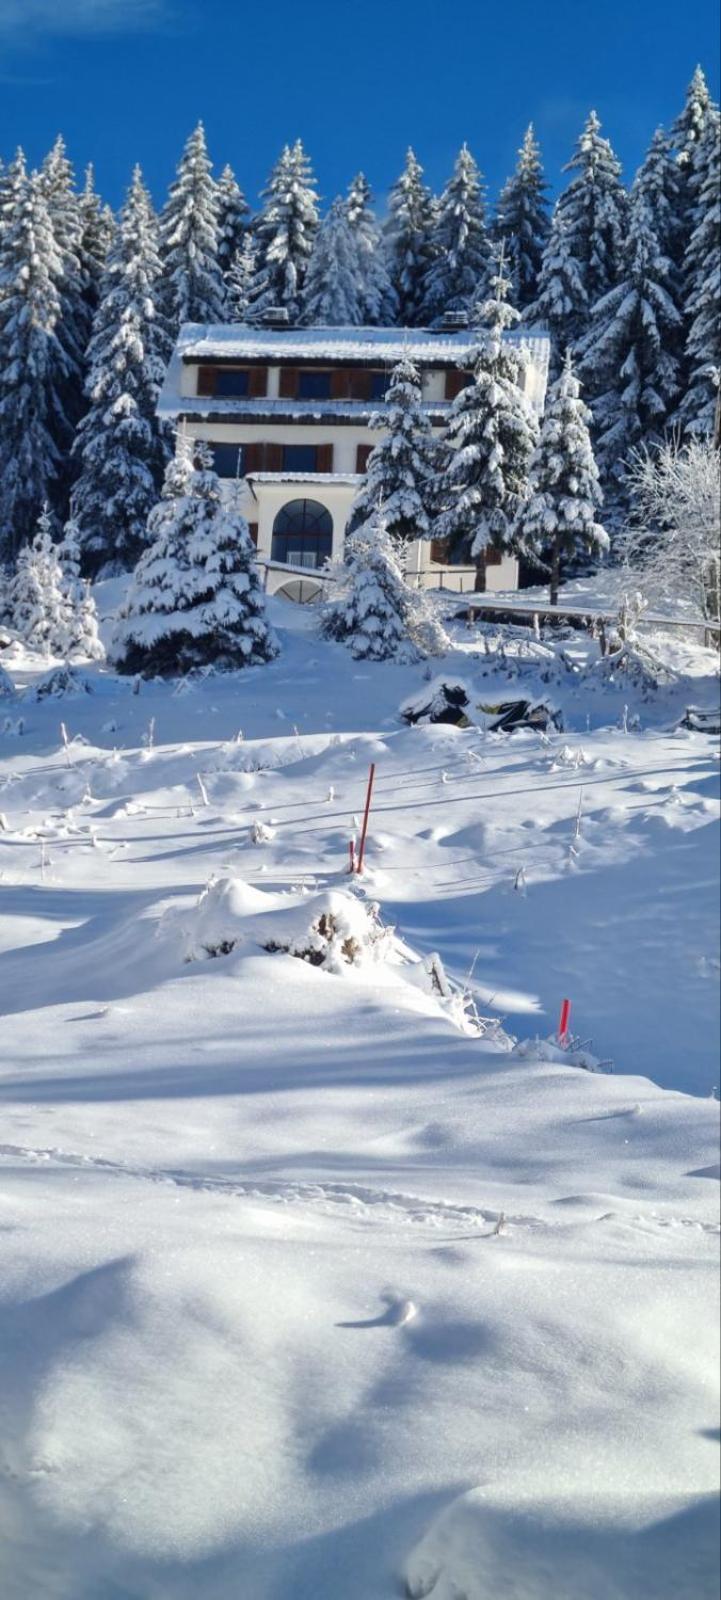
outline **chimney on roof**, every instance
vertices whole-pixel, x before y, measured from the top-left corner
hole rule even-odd
[[[469,327],[469,317],[467,312],[461,311],[446,311],[434,326],[431,331],[436,333],[462,331]]]
[[[283,307],[269,307],[262,313],[261,320],[262,326],[270,329],[288,327],[290,324],[289,314],[287,308]]]

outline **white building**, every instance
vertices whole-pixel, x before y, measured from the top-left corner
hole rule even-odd
[[[469,379],[467,364],[479,334],[469,329],[292,328],[280,321],[264,327],[185,325],[180,334],[159,400],[159,414],[210,445],[219,477],[240,483],[241,505],[262,562],[266,565],[268,590],[298,600],[312,600],[320,589],[320,577],[313,575],[329,556],[340,558],[349,511],[369,454],[380,434],[368,426],[372,413],[383,414],[383,399],[391,370],[402,357],[410,358],[422,373],[423,403],[435,428],[442,429],[452,400]],[[458,591],[474,588],[476,567],[452,565],[441,542],[416,542],[408,547],[407,574],[425,587],[442,585]],[[531,403],[540,413],[545,397],[549,350],[546,336],[511,334],[529,350],[524,384]],[[516,560],[491,553],[487,563],[487,590],[516,588],[518,576]]]

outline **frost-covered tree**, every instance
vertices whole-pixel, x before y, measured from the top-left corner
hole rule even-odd
[[[566,350],[575,346],[587,330],[593,305],[618,281],[626,223],[626,197],[620,181],[620,165],[608,140],[601,136],[599,118],[591,111],[573,155],[565,170],[575,174],[554,207],[550,233],[543,257],[537,297],[526,311],[526,322],[545,322],[552,337],[552,353],[557,366]]]
[[[86,659],[103,660],[105,655],[99,632],[97,611],[90,584],[81,577],[81,559],[82,553],[76,523],[71,519],[65,524],[62,541],[56,550],[61,576],[61,590],[65,603],[65,615],[64,622],[65,634],[63,654],[68,658],[81,657]]]
[[[706,79],[701,66],[697,65],[687,90],[683,109],[672,126],[672,137],[677,153],[678,164],[684,179],[688,180],[691,176],[695,161],[696,149],[701,140],[712,100]]]
[[[247,524],[235,505],[224,498],[217,475],[209,468],[207,452],[200,451],[197,467],[184,448],[168,467],[161,500],[149,517],[146,549],[137,566],[113,643],[113,656],[120,672],[168,676],[208,664],[224,670],[268,662],[277,652],[277,644],[265,617],[265,607]]]
[[[272,171],[262,196],[264,203],[253,230],[256,253],[256,273],[251,289],[248,315],[250,321],[260,321],[265,312],[273,308],[286,308],[291,323],[299,322],[306,275],[319,223],[316,187],[311,165],[300,140],[291,147],[285,147]]]
[[[371,416],[369,426],[382,430],[382,436],[367,460],[366,475],[352,506],[348,527],[350,534],[367,521],[378,506],[382,507],[383,523],[391,539],[398,542],[431,537],[432,531],[429,509],[433,475],[436,465],[437,445],[428,416],[423,410],[421,376],[409,359],[403,359],[393,370],[385,398],[386,411]]]
[[[710,435],[713,430],[721,380],[721,123],[717,109],[710,107],[697,149],[695,172],[699,185],[691,217],[692,227],[683,262],[686,301],[685,306],[688,327],[685,350],[686,370],[686,390],[676,418],[686,435]]]
[[[390,280],[381,232],[372,209],[372,191],[363,173],[358,173],[350,185],[346,202],[346,211],[357,260],[361,291],[362,325],[392,326],[397,317],[398,301]]]
[[[250,208],[230,166],[226,164],[217,183],[218,219],[217,229],[218,247],[217,252],[221,270],[227,282],[228,273],[237,254],[242,249],[249,224]]]
[[[434,255],[435,201],[423,178],[423,170],[413,151],[409,148],[404,169],[389,195],[388,214],[384,229],[384,239],[389,276],[398,302],[397,320],[401,326],[419,325],[423,319],[426,293],[426,280]]]
[[[82,251],[83,215],[75,186],[73,169],[67,155],[64,141],[60,135],[41,166],[40,179],[60,265],[55,269],[59,308],[56,331],[66,355],[65,372],[62,384],[63,411],[50,419],[63,465],[72,440],[72,432],[83,411],[84,356],[90,329],[90,322],[85,295],[85,281],[81,257]]]
[[[156,501],[168,453],[167,437],[156,415],[157,399],[169,351],[168,329],[159,308],[161,277],[156,218],[140,170],[136,168],[103,276],[100,301],[89,351],[88,409],[76,436],[74,448],[79,474],[72,494],[72,513],[86,568],[95,572],[104,566],[131,567],[145,544],[148,513]]]
[[[358,257],[349,225],[344,201],[338,197],[331,206],[316,235],[307,270],[302,300],[302,321],[308,326],[348,326],[361,324],[363,319],[363,302]]]
[[[579,372],[591,402],[597,455],[612,521],[625,505],[624,480],[629,451],[661,439],[679,392],[679,357],[682,319],[678,304],[677,274],[670,261],[661,253],[653,224],[653,217],[643,190],[633,190],[620,282],[594,305],[588,331],[578,346]]]
[[[43,184],[38,175],[27,176],[21,152],[11,167],[11,199],[0,241],[0,492],[0,556],[10,559],[30,536],[45,502],[54,499],[62,466],[57,441],[60,430],[70,432],[70,422],[64,409],[70,368],[67,350],[57,334],[61,303],[57,285],[63,266],[51,225]]]
[[[412,662],[430,654],[441,654],[449,642],[423,594],[410,588],[403,575],[399,548],[389,535],[381,508],[375,506],[368,519],[346,540],[345,569],[340,579],[339,591],[324,609],[320,629],[326,637],[346,643],[355,658],[380,661]]]
[[[526,492],[528,467],[537,436],[537,423],[521,385],[527,357],[523,347],[502,337],[518,319],[518,313],[507,304],[508,282],[498,267],[491,280],[492,298],[479,308],[487,331],[471,358],[474,381],[462,390],[453,402],[444,441],[447,462],[435,488],[439,510],[434,530],[437,537],[448,538],[454,547],[477,561],[477,589],[485,586],[485,557],[488,549],[507,550],[512,546],[514,521],[518,507]]]
[[[494,240],[503,243],[506,267],[510,281],[510,301],[521,313],[536,300],[539,290],[539,279],[543,255],[549,237],[550,223],[546,195],[548,186],[544,178],[540,149],[531,123],[525,133],[514,174],[504,184],[499,197],[493,229]]]
[[[212,177],[203,124],[199,123],[187,142],[161,218],[160,238],[165,312],[173,334],[186,322],[216,323],[223,321],[225,291],[219,255],[219,218],[220,208],[218,188]]]
[[[637,452],[629,472],[634,513],[624,533],[619,552],[648,599],[657,604],[687,602],[700,620],[718,622],[721,615],[721,548],[718,535],[718,512],[721,499],[721,455],[711,439],[693,439],[682,445],[673,438],[657,449]]]
[[[528,497],[520,506],[516,517],[515,536],[520,550],[550,573],[550,602],[556,605],[564,569],[608,549],[608,534],[596,519],[603,498],[589,431],[590,411],[580,397],[580,386],[567,353],[561,375],[549,389],[538,441],[530,462],[528,478]]]
[[[67,646],[69,611],[57,549],[52,540],[52,520],[47,504],[40,513],[32,542],[21,550],[18,556],[15,574],[10,586],[10,605],[13,627],[29,648],[43,651],[48,654],[65,655]]]
[[[425,277],[423,311],[425,322],[435,323],[447,312],[470,314],[472,307],[483,297],[489,266],[490,246],[486,227],[483,180],[473,156],[464,143],[456,159],[453,173],[438,201],[432,238],[433,256]]]
[[[79,207],[81,224],[80,245],[80,261],[83,299],[86,310],[86,326],[84,332],[85,349],[92,332],[92,320],[100,301],[100,286],[114,232],[114,219],[111,209],[103,204],[95,189],[93,168],[91,164],[86,171],[84,188],[79,197]]]
[[[232,322],[243,323],[247,320],[251,294],[256,274],[256,251],[252,235],[249,230],[245,236],[241,247],[232,260],[226,276],[226,308],[228,320]]]

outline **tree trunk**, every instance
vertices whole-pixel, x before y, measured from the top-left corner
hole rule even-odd
[[[557,541],[553,547],[551,563],[550,590],[550,603],[553,607],[558,604],[560,581],[560,547]]]

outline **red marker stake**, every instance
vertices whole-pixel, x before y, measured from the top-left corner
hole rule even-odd
[[[559,1044],[565,1043],[567,1037],[570,1017],[571,1003],[569,999],[565,998],[562,1001],[560,1015],[558,1034]]]
[[[371,763],[370,767],[365,807],[356,870],[359,875],[363,868],[368,825],[375,771],[375,764]]]

